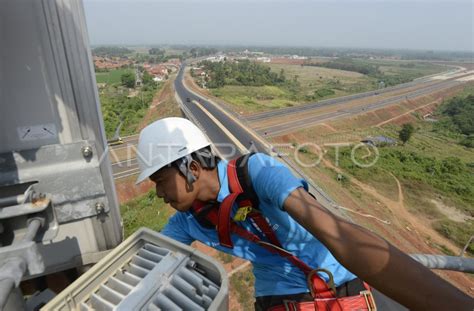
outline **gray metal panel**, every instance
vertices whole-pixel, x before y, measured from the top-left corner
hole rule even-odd
[[[82,4],[81,0],[2,0],[0,7],[0,186],[11,185],[26,181],[38,181],[37,190],[51,195],[54,212],[59,223],[59,236],[48,244],[39,245],[40,252],[45,252],[46,272],[97,261],[98,254],[117,245],[122,239],[122,226],[107,148]],[[91,157],[84,157],[82,147],[90,146],[92,153]],[[19,224],[24,220],[15,218],[14,222]],[[21,228],[15,225],[14,230],[20,232]],[[81,228],[88,228],[85,233]]]
[[[2,110],[0,117],[0,152],[12,150],[22,150],[34,148],[44,145],[62,142],[72,142],[71,134],[78,131],[73,125],[78,123],[64,120],[64,111],[70,110],[65,107],[62,95],[58,87],[58,77],[55,76],[53,55],[50,50],[49,36],[46,28],[44,15],[37,13],[42,11],[38,2],[30,1],[16,1],[8,0],[2,1],[1,8],[3,14],[2,19],[4,27],[1,36],[2,47],[0,56],[2,60],[2,73],[0,84],[2,89],[0,101]],[[57,135],[43,135],[36,139],[22,138],[21,129],[45,125],[53,126]],[[69,117],[74,117],[70,112]]]

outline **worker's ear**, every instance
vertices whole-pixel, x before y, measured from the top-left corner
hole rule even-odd
[[[189,165],[189,167],[190,171],[195,178],[196,181],[199,177],[202,170],[201,166],[200,165],[197,161],[193,160]]]

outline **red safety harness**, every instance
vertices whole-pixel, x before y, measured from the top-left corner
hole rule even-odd
[[[258,209],[258,198],[253,188],[248,171],[248,160],[252,153],[230,161],[227,167],[227,171],[230,193],[220,204],[208,204],[197,201],[193,203],[193,213],[200,223],[207,227],[212,227],[217,229],[219,241],[222,246],[233,248],[231,237],[232,233],[257,244],[264,248],[285,258],[304,272],[307,277],[309,289],[314,300],[306,302],[285,301],[283,305],[272,307],[268,311],[303,310],[319,310],[334,311],[357,310],[377,310],[369,286],[364,283],[366,289],[358,295],[337,298],[332,273],[324,268],[313,269],[304,262],[289,252],[283,249],[272,228],[265,218]],[[264,241],[257,235],[240,226],[236,222],[247,219],[251,219],[268,241]],[[232,219],[231,215],[232,208],[236,202],[239,208]],[[329,279],[328,283],[318,275],[318,272],[326,274]]]

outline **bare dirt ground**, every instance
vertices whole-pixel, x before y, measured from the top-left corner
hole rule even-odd
[[[136,176],[128,176],[130,177],[123,178],[115,181],[115,185],[119,202],[119,204],[123,204],[137,197],[146,193],[150,190],[154,188],[154,184],[150,181],[147,180],[135,186]]]
[[[406,112],[394,117],[387,120],[385,120],[375,125],[377,127],[390,123],[394,123],[399,119],[407,115],[411,114],[415,112],[419,112],[423,115],[425,115],[432,112],[432,108],[437,106],[442,102],[441,99],[437,99],[426,104],[409,110]],[[407,100],[408,103],[412,102],[410,101],[412,100]]]

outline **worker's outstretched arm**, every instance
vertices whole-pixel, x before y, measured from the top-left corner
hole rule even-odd
[[[284,203],[284,207],[289,214],[326,246],[337,259],[342,264],[349,270],[383,293],[412,310],[474,310],[474,300],[470,297],[420,264],[377,235],[359,226],[344,220],[336,216],[323,207],[301,187],[291,193]]]

